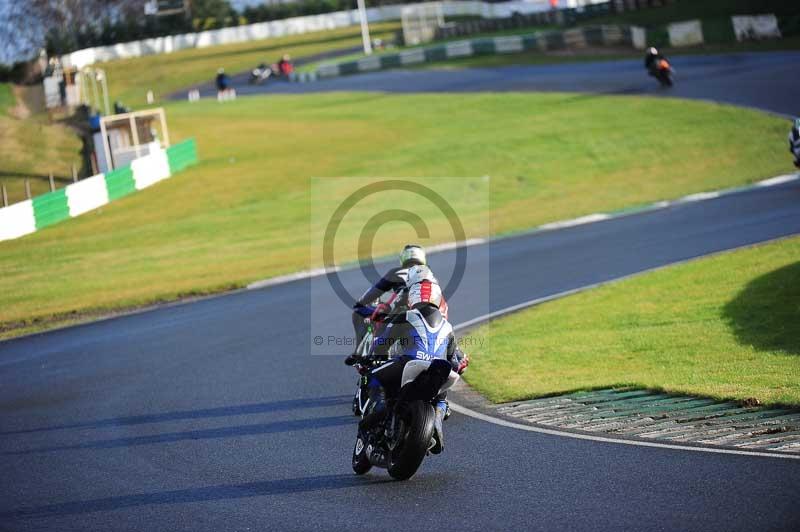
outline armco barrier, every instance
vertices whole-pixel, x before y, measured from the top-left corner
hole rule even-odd
[[[518,53],[530,50],[555,50],[600,45],[612,45],[633,46],[631,28],[623,26],[594,26],[560,31],[535,32],[530,34],[463,40],[405,50],[399,53],[389,53],[376,55],[354,61],[321,65],[315,72],[297,73],[290,79],[300,82],[314,81],[318,79],[424,63],[478,55]]]
[[[134,160],[131,165],[119,168],[105,174],[99,174],[85,179],[61,189],[0,209],[0,241],[18,238],[72,217],[78,216],[120,198],[152,185],[196,163],[198,159],[195,139],[190,139],[165,149]]]

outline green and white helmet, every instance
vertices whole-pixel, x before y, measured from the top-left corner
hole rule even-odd
[[[422,247],[414,244],[409,244],[404,247],[400,255],[400,262],[403,267],[409,267],[415,265],[426,265],[426,253]]]

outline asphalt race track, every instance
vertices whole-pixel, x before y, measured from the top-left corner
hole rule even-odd
[[[324,277],[225,295],[0,343],[0,530],[419,530],[429,528],[439,530],[799,530],[800,461],[628,446],[519,431],[455,414],[446,424],[446,453],[428,458],[412,481],[397,484],[380,469],[358,478],[349,469],[356,422],[349,409],[355,374],[341,363],[346,346],[325,348],[326,355],[310,355],[313,338],[349,334],[349,315],[332,294]],[[798,181],[586,225],[508,238],[468,248],[469,263],[462,286],[451,298],[452,318],[457,323],[524,301],[718,251],[800,233],[800,185]],[[432,267],[445,279],[453,268],[455,252],[445,251],[431,256]],[[347,270],[339,278],[354,294],[364,287],[361,271]],[[488,278],[488,286],[466,289]],[[774,111],[793,110],[776,104]]]
[[[493,68],[410,70],[390,70],[342,77],[306,83],[293,83],[278,81],[261,85],[251,85],[233,80],[238,95],[265,93],[275,94],[342,91],[375,91],[405,93],[424,92],[535,91],[573,91],[606,94],[649,95],[711,100],[763,109],[782,114],[800,115],[800,99],[797,94],[800,83],[800,52],[781,52],[683,56],[671,58],[676,74],[675,87],[662,89],[655,80],[647,76],[641,59],[534,66],[512,66]],[[217,94],[212,82],[198,87],[203,98]],[[172,95],[179,99],[186,99],[186,90]]]

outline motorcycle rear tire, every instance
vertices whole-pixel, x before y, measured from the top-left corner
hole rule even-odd
[[[397,480],[407,480],[416,473],[426,455],[432,439],[434,431],[435,411],[431,404],[420,401],[413,401],[406,404],[401,414],[406,426],[405,436],[395,449],[390,453],[388,467],[389,475]]]

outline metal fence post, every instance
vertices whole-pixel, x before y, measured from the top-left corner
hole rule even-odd
[[[0,188],[2,193],[2,197],[3,207],[7,207],[8,205],[8,197],[6,188],[5,184],[0,184]]]
[[[25,181],[25,189],[26,197],[27,199],[31,199],[30,180],[26,178]]]
[[[52,170],[49,174],[49,184],[50,190],[51,192],[55,191],[55,189],[54,176]]]

